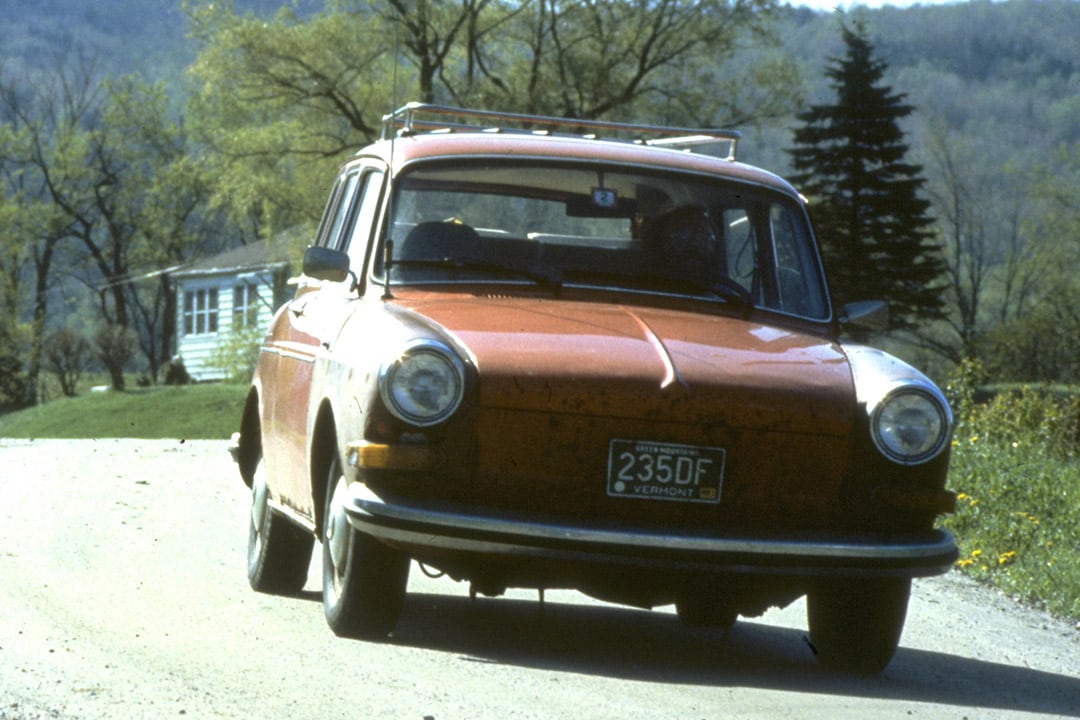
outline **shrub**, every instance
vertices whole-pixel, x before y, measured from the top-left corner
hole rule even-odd
[[[957,566],[977,579],[988,581],[1008,592],[1061,613],[1080,617],[1080,543],[1076,533],[1080,523],[1080,453],[1077,448],[1077,428],[1080,421],[1080,397],[1029,386],[996,394],[988,402],[975,402],[976,394],[961,376],[948,386],[955,394],[958,423],[954,443],[949,485],[958,492],[958,509],[945,523],[956,534],[963,551]],[[962,368],[959,374],[977,378],[977,368]]]
[[[164,366],[164,385],[183,385],[190,384],[192,380],[181,358],[176,357]]]
[[[260,345],[265,332],[265,328],[253,327],[234,330],[224,338],[215,350],[210,361],[212,365],[224,371],[226,381],[234,383],[245,383],[249,381],[253,373],[258,358]]]
[[[44,345],[44,363],[46,368],[55,375],[65,397],[71,397],[75,395],[78,382],[89,363],[91,349],[89,341],[82,335],[68,328],[62,328],[47,336]]]
[[[19,409],[33,404],[33,393],[20,360],[12,354],[4,353],[0,355],[0,411]]]

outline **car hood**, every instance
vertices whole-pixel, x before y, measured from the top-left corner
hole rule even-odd
[[[667,309],[533,298],[441,297],[403,301],[399,307],[427,320],[465,349],[479,373],[478,401],[481,406],[589,416],[634,418],[788,432],[837,435],[850,433],[855,406],[852,372],[841,348],[828,340],[736,318]]]

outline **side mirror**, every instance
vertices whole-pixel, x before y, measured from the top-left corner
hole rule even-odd
[[[840,323],[843,328],[851,331],[874,332],[887,330],[889,323],[889,312],[887,303],[880,300],[850,302],[842,307],[840,318]]]
[[[349,266],[349,258],[347,254],[340,251],[318,246],[310,246],[305,252],[303,262],[303,274],[316,279],[334,282],[341,282],[348,278],[350,273]]]

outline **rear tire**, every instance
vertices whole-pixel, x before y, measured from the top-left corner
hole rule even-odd
[[[837,580],[812,589],[807,596],[807,612],[811,643],[819,661],[825,667],[839,671],[863,674],[875,674],[884,670],[897,649],[905,620],[911,585],[910,579],[895,579]]]
[[[251,478],[251,511],[249,515],[249,535],[247,557],[247,573],[250,586],[256,591],[282,595],[295,595],[301,592],[306,583],[314,542],[312,534],[292,523],[270,507],[264,460],[260,454]]]
[[[323,549],[323,601],[326,621],[337,636],[364,639],[380,639],[390,633],[396,624],[405,601],[410,559],[406,554],[382,544],[371,536],[355,531],[349,523],[344,509],[347,496],[347,483],[335,450],[328,477],[325,519],[322,541]]]

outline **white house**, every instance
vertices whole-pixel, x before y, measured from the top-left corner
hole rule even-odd
[[[295,236],[283,235],[271,240],[242,246],[202,260],[172,273],[177,294],[176,352],[195,381],[221,380],[226,376],[225,368],[217,366],[223,352],[241,331],[250,336],[252,329],[266,329],[275,310],[291,296],[287,283],[291,270],[290,253],[295,241]]]

